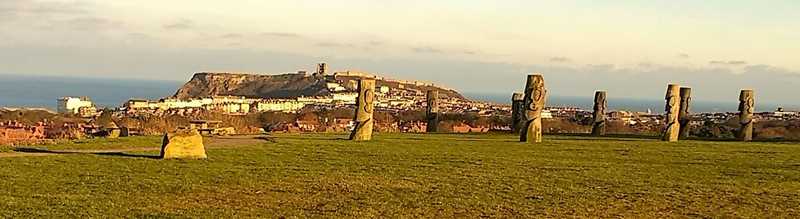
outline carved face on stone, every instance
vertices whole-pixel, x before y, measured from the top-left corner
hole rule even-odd
[[[594,110],[600,112],[604,111],[606,108],[607,102],[605,93],[598,92],[595,96],[595,103]]]
[[[672,87],[671,85],[670,87],[668,87],[667,93],[665,97],[666,103],[665,107],[665,111],[671,111],[673,107],[680,103],[678,103],[678,101],[679,98],[678,93],[673,92]]]
[[[364,107],[363,109],[365,112],[372,113],[374,109],[373,103],[374,99],[374,89],[368,88],[366,88],[363,92],[363,97],[362,101],[364,101]]]
[[[529,110],[536,111],[540,110],[544,108],[544,106],[537,103],[542,102],[545,97],[545,93],[546,93],[543,80],[534,80],[534,81],[533,85],[530,91],[530,100],[528,100],[528,106]]]
[[[754,100],[753,93],[751,92],[742,91],[741,95],[740,96],[740,100],[739,111],[741,111],[749,114],[753,113],[754,109]]]
[[[434,113],[438,112],[438,103],[435,96],[432,98],[428,97],[430,98],[427,99],[428,111]],[[431,95],[430,93],[429,95]]]
[[[681,110],[685,112],[689,112],[690,111],[689,107],[690,108],[691,97],[683,97],[686,99],[681,99],[682,101]]]

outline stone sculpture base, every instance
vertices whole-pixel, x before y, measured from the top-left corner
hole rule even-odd
[[[203,138],[197,130],[191,129],[193,130],[178,130],[178,131],[165,134],[162,145],[160,158],[164,159],[206,159],[207,156],[203,142]]]

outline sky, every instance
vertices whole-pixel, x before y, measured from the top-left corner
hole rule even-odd
[[[0,74],[45,75],[76,77],[101,77],[185,81],[195,72],[215,71],[278,73],[313,70],[316,62],[327,62],[332,70],[362,70],[392,78],[424,80],[466,92],[509,93],[522,90],[526,74],[543,73],[550,94],[562,96],[591,96],[595,90],[607,90],[611,97],[662,99],[668,83],[676,83],[692,87],[695,100],[736,102],[740,89],[755,89],[758,101],[800,105],[800,9],[800,2],[791,0],[756,1],[730,0],[611,1],[455,0],[342,0],[338,1],[316,0],[169,0],[0,0]]]

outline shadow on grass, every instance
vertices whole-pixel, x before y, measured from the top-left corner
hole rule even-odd
[[[660,139],[660,136],[647,135],[625,134],[608,134],[601,136],[594,136],[589,133],[546,133],[546,135],[557,136],[572,137],[587,138],[591,138],[600,139],[607,138],[630,139],[645,139],[656,140]]]
[[[574,137],[586,139],[586,138],[595,139],[611,139],[624,141],[626,139],[642,139],[657,140],[661,140],[661,136],[650,135],[630,134],[608,134],[601,136],[594,136],[589,133],[549,133],[546,135],[559,136]],[[734,138],[713,138],[697,137],[694,136],[686,138],[681,138],[680,140],[702,141],[721,142],[742,142],[741,140]],[[800,140],[784,139],[755,139],[751,142],[784,143],[795,143],[800,142]]]
[[[124,157],[139,158],[160,159],[160,155],[152,155],[130,154],[122,152],[90,152],[68,151],[54,151],[45,149],[33,148],[15,148],[14,150],[15,152],[28,153],[51,154],[90,154],[104,156],[111,156]]]
[[[130,154],[122,152],[100,152],[98,153],[91,153],[91,154],[103,156],[112,156],[123,157],[140,158],[159,159],[162,157],[159,155],[150,155],[134,154]]]

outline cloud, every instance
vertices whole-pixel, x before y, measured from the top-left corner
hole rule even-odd
[[[685,53],[681,53],[677,55],[678,58],[687,59],[691,57],[687,54]]]
[[[435,48],[428,46],[424,47],[415,47],[411,50],[417,53],[430,53],[439,54],[444,53],[444,51],[440,49]]]
[[[302,38],[302,36],[301,35],[296,33],[278,32],[266,32],[258,34],[263,37],[270,37],[289,38]]]
[[[796,71],[794,71],[784,68],[768,65],[762,64],[760,64],[756,65],[750,65],[743,67],[744,73],[767,74],[781,75],[795,77],[800,77],[800,72]]]
[[[482,53],[482,52],[478,50],[462,49],[456,49],[450,50],[438,48],[430,46],[424,46],[420,47],[412,47],[410,48],[413,52],[423,54],[436,54],[459,55],[466,55],[470,56],[483,54]]]
[[[572,60],[570,58],[564,57],[551,57],[549,60],[550,62],[563,63],[571,62]]]
[[[385,42],[376,40],[372,40],[367,43],[367,45],[371,47],[375,47],[382,46],[386,44]]]
[[[32,0],[5,0],[0,2],[0,16],[15,16],[34,15],[38,16],[58,14],[63,15],[72,15],[89,14],[86,8],[90,5],[82,1],[59,2],[44,2]]]
[[[737,60],[725,61],[717,60],[713,60],[709,62],[709,64],[714,65],[727,65],[732,66],[745,65],[748,63],[745,61]]]
[[[229,34],[225,34],[220,36],[220,38],[227,39],[238,39],[244,37],[242,34],[230,33]]]
[[[123,22],[97,17],[81,17],[68,20],[66,23],[68,25],[72,28],[76,30],[87,31],[95,31],[102,30],[115,29],[119,28],[123,26]]]
[[[466,50],[462,51],[463,54],[470,55],[477,55],[481,53],[476,51],[470,50]]]
[[[353,44],[347,43],[325,42],[321,42],[321,43],[314,44],[319,47],[334,48],[353,48],[357,47]]]
[[[654,64],[649,62],[640,62],[642,63],[638,63],[637,66],[641,68],[651,68],[657,65]]]
[[[91,5],[81,1],[57,2],[50,1],[46,2],[31,0],[0,0],[0,25],[20,25],[17,27],[4,27],[7,28],[13,28],[16,30],[20,30],[24,28],[32,28],[43,27],[49,29],[56,27],[68,20],[80,16],[89,16]]]
[[[612,71],[617,67],[613,64],[589,64],[585,65],[585,70],[589,72],[605,72]]]
[[[169,30],[184,30],[195,29],[196,25],[194,21],[186,19],[183,19],[176,22],[164,25],[163,28]]]

